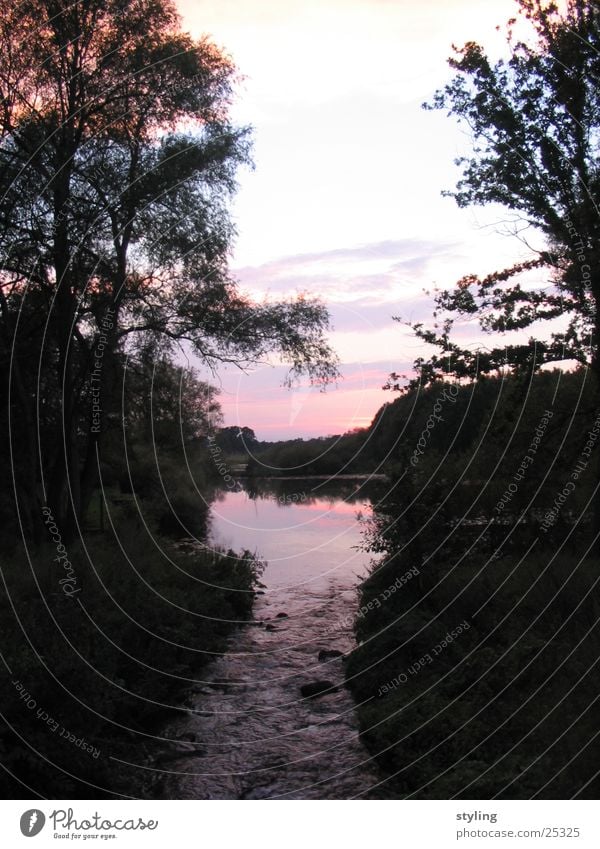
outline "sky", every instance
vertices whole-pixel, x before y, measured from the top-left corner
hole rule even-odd
[[[335,434],[368,425],[381,405],[394,397],[381,389],[391,371],[407,373],[424,349],[410,330],[392,317],[430,322],[433,302],[423,291],[450,286],[466,273],[488,273],[529,255],[529,251],[512,233],[503,210],[483,208],[461,210],[440,192],[454,187],[460,173],[453,160],[471,149],[468,135],[446,114],[420,108],[452,76],[446,61],[453,45],[478,40],[493,58],[505,51],[504,33],[495,30],[516,13],[513,0],[178,0],[184,28],[197,37],[205,33],[231,56],[242,75],[232,115],[238,123],[253,125],[255,169],[240,174],[240,185],[232,210],[237,233],[230,266],[243,291],[260,300],[285,298],[304,292],[321,297],[331,314],[330,340],[339,357],[343,379],[323,392],[302,383],[290,391],[282,385],[287,370],[275,361],[258,366],[249,374],[223,369],[217,377],[226,424],[252,427],[259,439],[268,440]],[[475,329],[463,331],[479,344]]]

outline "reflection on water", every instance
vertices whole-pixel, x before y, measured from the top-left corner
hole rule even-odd
[[[357,484],[343,486],[336,498],[331,491],[323,493],[321,481],[313,488],[294,486],[292,482],[263,482],[260,494],[255,481],[251,491],[229,492],[216,502],[211,511],[211,536],[213,543],[236,550],[249,549],[268,563],[263,580],[272,589],[279,587],[326,587],[332,575],[345,576],[343,583],[348,586],[355,585],[357,577],[363,575],[369,558],[359,547],[361,543],[361,519],[370,514],[370,500]]]
[[[251,491],[224,493],[212,507],[211,536],[215,544],[254,551],[268,563],[262,577],[264,589],[255,602],[255,622],[244,627],[231,639],[229,652],[211,664],[190,697],[191,715],[172,723],[167,734],[178,741],[162,768],[169,771],[167,794],[175,798],[349,798],[367,795],[378,780],[376,769],[359,740],[351,697],[343,685],[343,657],[319,658],[319,651],[347,653],[353,646],[352,622],[356,608],[356,583],[366,574],[369,556],[360,549],[360,517],[370,515],[370,501],[365,487],[346,480],[335,493],[317,482],[255,482]],[[329,680],[338,690],[315,699],[302,699],[300,686],[319,680]]]

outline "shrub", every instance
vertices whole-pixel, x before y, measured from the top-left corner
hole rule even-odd
[[[226,640],[237,624],[250,618],[259,566],[248,553],[197,551],[187,555],[129,520],[119,524],[118,535],[103,534],[67,547],[71,580],[65,585],[64,561],[56,563],[56,550],[45,546],[32,553],[21,549],[0,563],[6,587],[0,601],[0,633],[5,661],[3,712],[6,724],[0,739],[2,762],[12,775],[4,773],[5,799],[36,793],[55,798],[95,798],[113,794],[152,795],[152,788],[142,771],[126,764],[151,761],[153,748],[151,732],[160,726],[169,712],[180,710],[183,695],[200,669],[226,646]],[[88,752],[67,737],[68,732],[98,750],[99,756]],[[29,708],[23,692],[36,704]]]

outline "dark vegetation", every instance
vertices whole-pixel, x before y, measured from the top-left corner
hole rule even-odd
[[[194,371],[176,367],[169,358],[161,357],[151,348],[127,358],[120,373],[119,388],[122,401],[121,416],[106,422],[101,463],[101,478],[104,492],[118,504],[127,504],[135,513],[139,512],[154,531],[167,537],[204,537],[209,504],[218,475],[207,448],[207,435],[222,418],[215,388],[198,378]],[[96,508],[95,517],[87,516],[88,525],[99,519]],[[97,503],[101,503],[103,491],[97,491]]]
[[[250,610],[259,567],[247,555],[176,546],[179,537],[203,538],[211,490],[221,474],[206,439],[214,434],[224,457],[247,463],[255,491],[282,498],[285,489],[259,483],[258,476],[386,474],[367,544],[378,559],[362,588],[356,628],[360,644],[346,664],[364,740],[387,771],[389,794],[425,798],[596,797],[598,617],[598,430],[600,257],[598,209],[600,26],[597,2],[570,0],[563,18],[553,2],[518,0],[519,11],[536,35],[531,45],[509,36],[510,60],[494,64],[470,41],[450,61],[458,76],[432,101],[470,127],[474,155],[461,159],[462,178],[453,194],[459,205],[498,203],[539,248],[512,268],[465,276],[453,290],[435,293],[437,325],[412,327],[437,353],[419,360],[407,393],[383,407],[367,430],[313,440],[261,445],[249,428],[221,430],[215,390],[176,360],[189,350],[211,369],[224,362],[247,366],[276,351],[296,374],[326,383],[335,373],[334,357],[326,341],[327,313],[316,299],[257,304],[242,296],[226,265],[233,233],[228,207],[239,167],[250,162],[249,130],[229,120],[237,73],[230,60],[207,39],[196,41],[181,31],[174,6],[166,0],[0,1],[0,427],[0,465],[5,475],[0,504],[3,591],[0,603],[3,666],[2,789],[5,795],[67,798],[154,794],[148,767],[158,755],[155,734],[169,711],[182,709],[182,691]],[[475,321],[494,341],[484,352],[461,343],[454,321]],[[580,364],[576,372],[539,370],[558,361]]]
[[[443,382],[407,392],[381,408],[368,429],[345,436],[268,445],[252,441],[258,469],[276,461],[279,477],[301,473],[300,466],[334,478],[348,467],[326,448],[335,445],[341,453],[356,451],[355,468],[367,473],[386,470],[387,479],[370,493],[376,509],[365,544],[375,557],[371,576],[361,587],[356,632],[359,644],[346,665],[347,682],[357,702],[361,735],[387,775],[383,796],[490,798],[566,797],[578,792],[585,798],[595,798],[599,790],[593,738],[597,732],[595,670],[600,653],[593,497],[596,485],[600,423],[597,418],[595,381],[588,368],[573,371],[547,370],[530,373],[514,370],[462,384]],[[284,500],[285,480],[257,478],[246,481],[248,491]],[[306,499],[330,482],[306,482]],[[330,464],[306,460],[318,446]]]
[[[569,361],[588,366],[596,386],[600,388],[600,219],[597,206],[600,189],[599,151],[600,95],[597,82],[600,69],[600,9],[596,0],[568,0],[563,5],[545,0],[516,0],[517,17],[507,23],[507,59],[493,63],[480,45],[472,41],[455,50],[448,64],[458,73],[424,108],[447,111],[471,137],[472,151],[456,160],[462,174],[455,189],[444,193],[454,198],[459,207],[497,205],[508,230],[520,238],[528,256],[509,268],[496,269],[485,275],[467,274],[450,290],[435,291],[434,326],[410,323],[418,338],[434,346],[437,352],[416,362],[415,386],[453,375],[473,378],[483,373],[494,373],[507,363],[527,372],[546,364]],[[489,346],[468,346],[455,330],[466,322],[476,323],[489,337]]]
[[[453,195],[459,205],[499,203],[527,247],[539,245],[526,260],[482,277],[468,273],[452,290],[435,292],[434,326],[412,325],[417,337],[434,347],[434,354],[417,360],[408,393],[393,406],[406,413],[414,402],[414,419],[401,416],[393,428],[400,444],[388,457],[395,462],[388,494],[377,507],[369,545],[380,556],[362,589],[356,629],[360,643],[347,664],[347,678],[357,700],[362,737],[386,769],[388,795],[419,798],[597,798],[600,788],[595,750],[599,729],[596,679],[600,648],[598,588],[600,379],[599,341],[600,263],[598,200],[600,10],[596,2],[569,0],[564,9],[542,0],[516,0],[521,20],[508,23],[509,59],[493,64],[479,45],[468,41],[449,61],[457,75],[428,107],[447,110],[472,134],[473,153],[458,160],[463,174]],[[463,342],[469,321],[490,335],[490,347],[477,349]],[[540,372],[540,366],[560,362],[581,364],[575,373]],[[530,28],[527,41],[518,41],[524,22]],[[401,378],[393,373],[389,386],[401,389]],[[454,403],[439,401],[454,386]],[[436,406],[444,421],[428,420]]]
[[[473,444],[484,416],[488,415],[498,399],[496,414],[505,416],[509,427],[513,416],[507,407],[506,395],[512,391],[513,380],[501,385],[496,379],[483,377],[478,383],[476,392],[471,389],[467,397],[462,389],[458,404],[451,398],[443,397],[437,414],[443,416],[444,422],[428,430],[426,426],[438,398],[442,396],[443,388],[430,387],[404,394],[382,405],[368,428],[354,430],[345,434],[307,439],[300,438],[271,443],[257,440],[230,440],[229,432],[238,428],[225,428],[227,435],[222,444],[224,453],[231,444],[231,458],[246,463],[246,475],[260,477],[275,477],[320,475],[333,477],[345,474],[394,474],[411,465],[410,461],[425,430],[428,447],[444,454],[449,451],[452,455],[470,450]],[[561,386],[571,386],[571,377],[566,375]],[[524,397],[533,389],[526,385],[520,391]],[[520,403],[521,396],[517,394],[510,403]],[[569,410],[566,402],[563,411]],[[469,414],[465,415],[467,402]]]
[[[162,793],[152,770],[170,745],[161,739],[161,726],[177,711],[184,710],[188,688],[211,657],[224,649],[232,630],[250,617],[260,566],[250,554],[211,550],[197,544],[181,548],[181,538],[205,539],[208,508],[218,476],[207,449],[206,434],[221,418],[214,388],[149,347],[132,356],[114,356],[113,367],[122,402],[120,416],[107,416],[98,471],[102,486],[95,492],[80,526],[80,539],[68,540],[48,507],[43,514],[45,539],[37,545],[17,541],[16,529],[5,526],[0,566],[5,584],[0,602],[4,726],[0,735],[1,793],[5,799],[34,795],[57,798],[152,797]]]
[[[326,381],[337,372],[324,334],[329,318],[321,302],[305,297],[281,303],[255,303],[242,295],[227,265],[233,231],[228,209],[239,167],[250,163],[250,129],[232,125],[230,115],[237,72],[230,59],[206,38],[196,41],[181,30],[175,7],[169,0],[89,0],[73,3],[26,0],[17,7],[5,0],[0,5],[0,98],[0,354],[2,365],[2,466],[13,474],[12,511],[29,540],[42,541],[41,507],[49,506],[65,537],[74,537],[96,489],[107,421],[120,415],[119,360],[151,347],[154,358],[180,356],[183,344],[208,368],[225,361],[244,367],[275,351],[290,368],[289,376],[307,373],[313,381]]]
[[[0,632],[4,661],[2,676],[4,726],[0,735],[0,792],[3,798],[105,798],[125,796],[154,798],[160,792],[154,784],[155,772],[144,768],[160,766],[161,751],[169,752],[171,743],[161,740],[161,728],[172,715],[186,708],[185,695],[205,664],[225,647],[226,639],[236,625],[251,618],[254,585],[261,571],[248,554],[210,552],[185,554],[162,540],[152,537],[139,522],[114,514],[115,532],[90,536],[67,547],[73,581],[60,585],[67,571],[57,571],[55,545],[41,546],[31,561],[22,548],[0,561],[6,585],[0,604]]]
[[[330,476],[349,474],[360,474],[370,471],[374,457],[365,449],[365,438],[368,432],[360,430],[347,434],[304,439],[300,438],[272,443],[260,442],[254,445],[248,457],[246,474],[261,477],[279,476],[284,477],[321,475]]]
[[[337,371],[325,338],[328,314],[319,300],[303,297],[283,302],[255,303],[242,294],[227,267],[234,230],[228,210],[239,167],[251,164],[249,128],[233,125],[230,115],[238,74],[231,60],[206,37],[196,40],[181,30],[175,6],[168,0],[25,0],[17,5],[0,0],[0,466],[4,475],[0,492],[1,626],[4,725],[0,731],[1,788],[8,797],[97,797],[103,794],[142,795],[149,792],[136,765],[148,760],[152,732],[165,704],[179,704],[184,687],[240,620],[248,618],[258,566],[245,554],[174,549],[175,538],[202,538],[217,471],[206,442],[221,422],[215,389],[179,364],[191,354],[212,371],[223,361],[245,367],[275,352],[289,365],[289,379],[305,373],[315,382],[327,382]],[[82,737],[102,751],[96,758],[83,749]]]
[[[595,455],[574,481],[596,420],[588,371],[541,373],[529,382],[518,378],[485,380],[461,388],[447,420],[437,425],[417,466],[410,465],[412,441],[442,391],[442,385],[419,394],[413,391],[395,403],[408,413],[414,404],[416,427],[405,421],[410,440],[402,439],[402,459],[385,496],[376,508],[368,547],[379,554],[371,576],[362,586],[356,632],[360,644],[347,664],[347,679],[357,702],[363,739],[391,776],[385,793],[422,798],[491,798],[568,797],[581,790],[581,797],[596,798],[599,789],[593,737],[597,732],[595,669],[600,653],[598,617],[597,560],[590,551],[593,538],[590,500],[596,484]],[[545,517],[570,479],[575,485],[545,533]],[[437,652],[445,636],[466,621],[467,627]],[[539,428],[547,410],[554,413],[543,433]],[[416,567],[418,574],[402,583],[403,576]],[[519,473],[524,456],[533,460]],[[389,589],[400,577],[402,585],[391,593]]]

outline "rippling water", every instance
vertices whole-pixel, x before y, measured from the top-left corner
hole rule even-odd
[[[320,649],[347,652],[353,648],[352,620],[356,610],[356,584],[366,573],[369,557],[355,547],[360,544],[360,519],[370,513],[370,501],[348,484],[344,497],[305,491],[265,491],[250,498],[246,492],[229,492],[212,507],[212,536],[214,543],[254,551],[267,562],[263,576],[264,594],[257,597],[253,623],[242,627],[231,639],[229,652],[211,664],[189,698],[191,714],[171,724],[167,734],[178,741],[168,765],[167,793],[170,797],[212,799],[307,798],[338,799],[367,796],[380,777],[359,740],[351,695],[343,686],[343,658],[317,660]],[[303,699],[299,687],[315,680],[328,680],[338,687],[337,691],[314,699]]]

